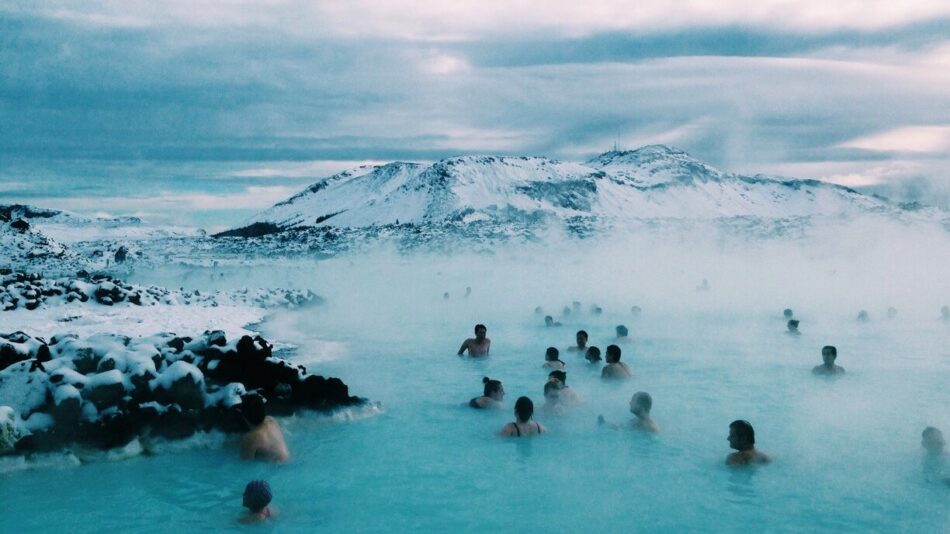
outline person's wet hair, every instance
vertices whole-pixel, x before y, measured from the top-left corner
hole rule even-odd
[[[729,426],[730,429],[734,430],[736,437],[744,443],[751,445],[755,445],[755,436],[753,427],[748,421],[742,420],[734,420]]]
[[[530,398],[523,396],[518,398],[515,404],[515,412],[519,421],[524,422],[528,421],[533,416],[534,406]]]
[[[589,338],[588,333],[584,330],[580,330],[576,333],[576,337],[582,337],[586,340],[590,339]]]
[[[487,327],[483,324],[476,324],[474,328],[475,332],[476,332],[480,329],[485,330],[487,333]]]
[[[247,395],[242,397],[241,412],[243,416],[252,427],[262,424],[266,416],[266,411],[263,398],[258,395]]]
[[[555,370],[549,373],[549,378],[554,378],[560,381],[562,385],[566,385],[566,372],[562,370]]]
[[[615,363],[619,361],[621,357],[621,350],[619,346],[615,345],[609,345],[606,349],[606,361],[609,363]]]
[[[645,411],[649,413],[651,411],[653,402],[651,397],[649,393],[645,392],[638,392],[633,395],[632,400],[633,404],[640,407]]]
[[[832,356],[837,357],[837,350],[835,346],[829,346],[824,346],[822,349],[822,354],[826,351],[830,351],[832,355]]]
[[[793,317],[793,313],[792,309],[788,308],[787,308],[783,310],[783,315],[786,319],[790,319]]]
[[[554,321],[553,317],[549,315],[548,315],[544,317],[545,323],[545,324],[549,326],[553,325]]]
[[[253,480],[246,485],[243,497],[244,505],[254,512],[259,512],[268,506],[272,499],[272,492],[268,483],[263,480]]]
[[[788,330],[797,330],[798,326],[799,326],[800,322],[799,320],[792,319],[787,322],[787,326]]]
[[[558,385],[552,382],[547,382],[544,386],[544,398],[559,398],[559,389]]]
[[[483,392],[484,397],[491,397],[502,388],[502,383],[498,380],[494,380],[487,377],[484,377],[482,381],[484,385]]]
[[[628,329],[625,325],[618,325],[616,328],[616,332],[618,337],[627,337],[629,332]]]
[[[599,348],[595,346],[591,346],[587,348],[585,355],[586,359],[591,362],[601,361],[602,360],[601,356],[601,352]]]
[[[559,361],[559,352],[557,348],[553,347],[548,347],[546,350],[545,357],[546,361]]]

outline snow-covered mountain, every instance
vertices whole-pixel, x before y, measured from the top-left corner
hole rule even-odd
[[[697,160],[682,151],[656,144],[631,151],[610,151],[581,164],[534,157],[461,156],[427,164],[396,162],[378,166],[365,166],[325,178],[300,193],[255,216],[247,224],[259,233],[308,227],[363,228],[398,224],[465,223],[481,222],[503,224],[551,220],[591,220],[611,222],[652,219],[710,219],[734,217],[778,218],[849,215],[870,212],[901,211],[888,201],[836,185],[813,180],[798,180],[724,173]],[[229,235],[241,235],[240,229]]]

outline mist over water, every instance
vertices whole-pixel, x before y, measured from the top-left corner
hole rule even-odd
[[[67,479],[92,470],[87,491],[117,505],[107,524],[131,525],[162,518],[170,531],[187,521],[216,529],[239,515],[240,491],[247,479],[264,477],[272,484],[280,517],[267,527],[274,531],[513,531],[664,530],[668,531],[813,530],[938,532],[948,529],[947,489],[924,482],[919,432],[928,424],[949,430],[950,326],[939,319],[939,307],[950,300],[946,269],[950,255],[950,239],[942,228],[870,218],[814,224],[799,236],[752,239],[708,229],[620,232],[601,240],[549,239],[543,244],[500,245],[490,253],[400,253],[390,248],[325,260],[301,259],[258,261],[203,270],[182,267],[135,273],[136,282],[179,280],[184,287],[306,286],[326,298],[325,305],[278,313],[261,326],[265,338],[297,346],[291,357],[313,372],[341,377],[354,393],[382,403],[383,414],[346,422],[307,417],[282,420],[294,460],[284,467],[243,464],[232,446],[68,470]],[[591,344],[606,349],[618,324],[628,325],[632,342],[621,346],[635,377],[626,384],[606,384],[578,353],[567,351],[578,329],[588,330]],[[558,346],[572,387],[584,403],[559,417],[543,414],[544,349]],[[724,467],[729,422],[745,418],[754,424],[758,447],[776,458],[770,466],[738,471]],[[635,391],[648,391],[654,398],[653,416],[662,431],[655,437],[597,427],[598,414],[617,424],[629,420],[628,401]],[[494,435],[512,416],[515,398],[529,395],[548,434],[531,440],[504,439]],[[501,411],[477,411],[460,406],[481,393],[483,375],[503,381],[507,395]],[[454,355],[477,322],[487,324],[492,356],[481,361]],[[811,375],[823,345],[835,345],[846,376],[831,380]],[[48,471],[18,474],[26,496],[50,483]],[[130,477],[142,478],[143,488],[127,496],[108,484]],[[787,335],[782,310],[790,306],[801,321],[801,336]],[[133,498],[156,504],[130,517]],[[564,326],[544,327],[545,314],[553,315]],[[869,323],[855,320],[861,309],[869,311]],[[578,300],[582,312],[561,313]],[[885,318],[889,305],[899,310],[895,319]]]

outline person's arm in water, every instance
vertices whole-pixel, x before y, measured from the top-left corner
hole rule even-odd
[[[462,344],[459,350],[458,351],[457,355],[462,356],[469,347],[470,339],[466,339]]]

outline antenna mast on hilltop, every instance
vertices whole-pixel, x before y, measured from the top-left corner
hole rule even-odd
[[[613,152],[617,152],[618,151],[618,147],[616,139],[615,140],[613,147]]]

